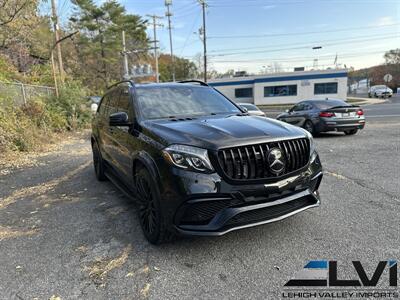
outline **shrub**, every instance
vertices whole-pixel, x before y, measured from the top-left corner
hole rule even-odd
[[[67,123],[66,129],[71,130],[77,130],[75,129],[86,127],[89,123],[91,119],[91,112],[87,102],[87,98],[88,90],[82,86],[79,82],[73,81],[69,81],[62,86],[59,91],[59,97],[50,97],[47,102],[49,109],[52,113],[60,114],[64,115],[65,119]]]
[[[8,96],[0,95],[0,151],[3,152],[8,150],[17,151],[30,151],[35,149],[44,143],[48,143],[55,132],[61,132],[67,130],[74,130],[87,127],[91,118],[91,113],[86,98],[87,91],[77,82],[67,82],[60,90],[60,95],[58,98],[54,96],[46,98],[37,98],[21,106],[16,106],[12,98]]]

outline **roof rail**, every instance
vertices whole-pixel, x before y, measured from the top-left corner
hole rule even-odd
[[[176,82],[178,83],[198,83],[202,86],[210,86],[205,82],[200,80],[196,80],[195,79],[191,80],[186,80]]]
[[[107,87],[107,89],[109,89],[122,83],[130,83],[130,85],[134,87],[135,85],[134,81],[132,80],[124,80],[117,82]]]

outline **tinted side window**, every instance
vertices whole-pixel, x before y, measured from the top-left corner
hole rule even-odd
[[[303,110],[312,110],[313,108],[313,106],[311,104],[307,103],[305,103],[304,106]]]
[[[108,115],[110,115],[118,111],[118,105],[120,94],[120,90],[119,88],[115,88],[109,95],[109,104]]]
[[[298,103],[300,104],[295,105],[292,110],[295,111],[300,111],[304,110],[304,106],[306,106],[302,103]]]
[[[106,113],[108,106],[108,95],[104,95],[102,101],[101,99],[100,105],[98,111],[101,116],[104,116]]]
[[[119,98],[118,111],[128,113],[129,111],[130,105],[129,88],[127,87],[122,87],[121,89],[121,93]]]

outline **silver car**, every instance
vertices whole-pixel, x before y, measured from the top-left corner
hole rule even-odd
[[[371,98],[372,97],[392,97],[394,91],[385,85],[374,85],[376,86],[371,86],[368,92],[368,96]]]
[[[248,103],[238,103],[239,106],[247,110],[247,111],[250,115],[266,117],[265,113],[259,109],[256,105]]]

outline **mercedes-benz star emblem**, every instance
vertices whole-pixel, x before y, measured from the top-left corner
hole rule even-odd
[[[285,168],[286,163],[282,152],[279,148],[274,148],[270,150],[267,155],[267,159],[269,166],[270,170],[275,174],[278,174],[282,172]]]

